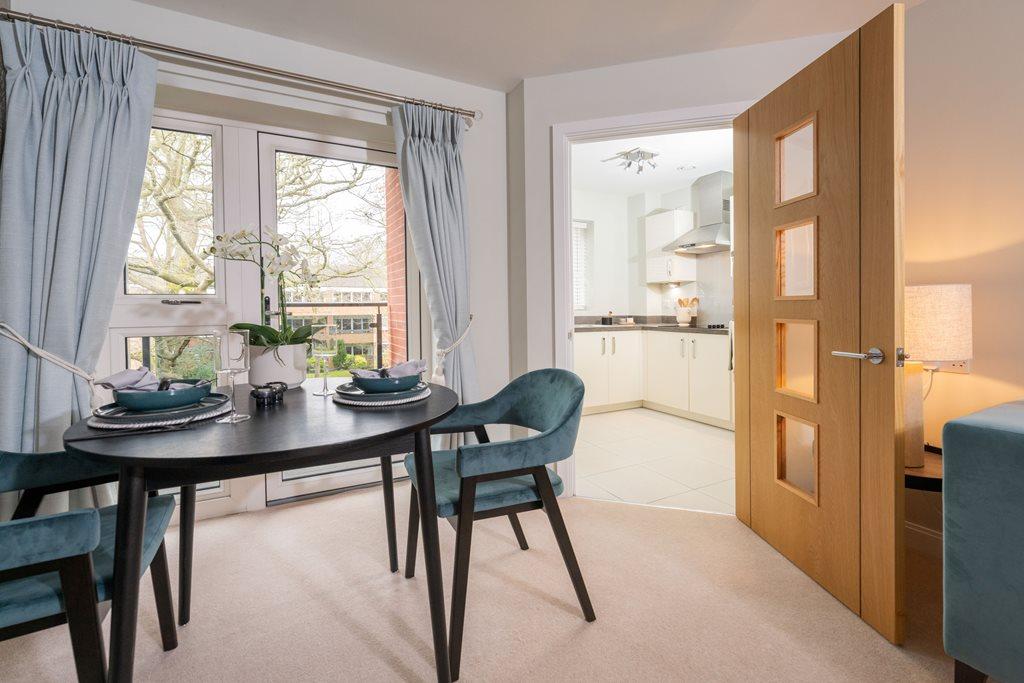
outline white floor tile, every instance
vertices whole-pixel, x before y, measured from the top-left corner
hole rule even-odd
[[[586,478],[582,478],[577,481],[576,488],[576,495],[583,497],[594,499],[620,501],[618,497],[604,489],[602,487]]]
[[[733,471],[712,462],[696,457],[675,455],[666,458],[646,463],[647,467],[657,472],[686,485],[689,488],[698,489],[719,482],[735,478]]]
[[[633,437],[607,443],[601,446],[604,450],[613,453],[627,461],[625,464],[637,464],[657,460],[671,455],[672,450],[643,437]]]
[[[576,477],[583,478],[595,474],[638,464],[642,461],[638,455],[630,452],[620,453],[613,452],[605,447],[587,444],[585,448],[581,450],[578,445],[574,454],[576,458]]]
[[[641,465],[636,465],[593,475],[587,479],[624,501],[638,503],[648,503],[690,490],[686,486],[674,480],[657,473]]]
[[[653,502],[653,505],[699,511],[735,514],[735,507],[710,496],[695,490],[686,492],[661,499]]]
[[[708,495],[735,507],[736,484],[735,479],[730,479],[703,487],[698,490]]]

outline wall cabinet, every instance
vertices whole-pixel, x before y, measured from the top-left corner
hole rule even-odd
[[[696,281],[696,257],[692,255],[682,255],[662,251],[663,247],[694,227],[694,217],[692,212],[679,209],[652,214],[645,217],[646,273],[646,282],[650,284]]]
[[[584,408],[638,402],[643,399],[643,332],[638,330],[589,332],[574,334],[574,369],[585,384]]]

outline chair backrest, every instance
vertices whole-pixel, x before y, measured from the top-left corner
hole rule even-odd
[[[542,432],[548,432],[579,416],[582,409],[584,386],[582,380],[571,371],[553,368],[530,371],[516,378],[494,397],[502,405],[503,413],[501,423],[523,427]]]

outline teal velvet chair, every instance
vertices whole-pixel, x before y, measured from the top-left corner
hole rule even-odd
[[[956,681],[983,681],[988,675],[1001,681],[1024,681],[1024,400],[1000,405],[948,422],[943,429],[944,648],[956,661]]]
[[[80,681],[104,681],[106,676],[105,656],[97,604],[110,599],[113,587],[113,562],[116,519],[116,506],[99,509],[76,510],[58,514],[16,519],[0,524],[0,641],[68,623],[77,674]],[[25,454],[0,452],[0,492],[43,489],[50,492],[77,488],[92,478],[88,463],[63,454]],[[152,496],[149,500],[144,532],[143,567],[150,566],[163,646],[168,651],[178,646],[164,539],[175,505],[173,496]],[[66,464],[63,475],[54,466],[36,467],[32,457]]]
[[[459,406],[453,414],[432,428],[434,434],[475,433],[478,443],[461,446],[455,450],[440,450],[433,454],[435,490],[438,513],[456,529],[455,566],[453,580],[449,645],[452,680],[459,676],[473,521],[500,516],[508,516],[522,550],[528,547],[517,517],[517,513],[540,509],[546,512],[586,620],[591,623],[596,617],[557,502],[557,495],[563,491],[563,481],[548,465],[572,456],[580,421],[584,388],[582,381],[572,372],[556,369],[542,369],[519,376],[490,400]],[[409,533],[405,576],[411,578],[414,573],[419,518],[417,492],[413,486],[411,494]],[[485,427],[489,424],[506,424],[535,430],[538,434],[512,441],[490,442]],[[404,463],[413,483],[416,479],[414,456],[409,455]]]
[[[53,493],[118,481],[118,469],[61,451],[48,453],[17,453],[0,451],[0,478],[16,477],[24,486],[12,519],[25,519],[35,515],[45,495]],[[190,621],[193,545],[196,502],[196,485],[180,486],[179,533],[179,574],[178,623],[183,626]]]

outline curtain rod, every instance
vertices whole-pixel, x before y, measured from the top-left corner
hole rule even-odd
[[[295,81],[390,104],[413,103],[456,113],[464,117],[468,126],[482,117],[482,112],[428,101],[343,83],[308,75],[242,61],[137,38],[132,36],[105,31],[82,25],[40,17],[32,14],[0,8],[0,17],[28,22],[33,24],[78,32],[88,32],[107,39],[125,42],[147,52],[176,55],[242,70],[264,74],[283,79]]]

